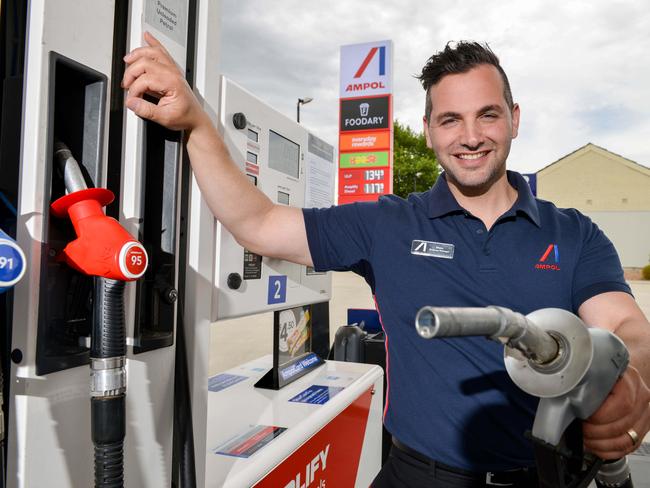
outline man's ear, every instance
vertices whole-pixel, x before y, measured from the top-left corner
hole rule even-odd
[[[512,137],[513,139],[517,137],[520,119],[520,109],[519,105],[515,103],[511,112],[512,116]]]
[[[426,144],[429,149],[433,149],[432,146],[430,138],[429,129],[429,125],[427,115],[423,116],[423,131],[425,136]]]

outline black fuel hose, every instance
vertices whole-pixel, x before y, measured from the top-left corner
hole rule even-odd
[[[124,486],[123,463],[123,445],[125,434],[125,394],[109,398],[91,398],[91,434],[94,447],[94,471],[96,488],[120,488]]]
[[[126,378],[125,373],[126,338],[124,308],[124,282],[103,278],[95,278],[95,298],[91,339],[91,432],[94,449],[95,488],[120,488],[124,486],[123,449],[126,428],[125,411]]]
[[[178,463],[179,488],[196,488],[196,472],[194,452],[193,424],[192,420],[191,397],[189,385],[189,373],[188,369],[183,316],[184,312],[183,302],[180,298],[176,338],[174,393],[174,431],[173,438],[175,455]]]
[[[90,355],[91,358],[101,358],[124,357],[126,353],[126,339],[124,301],[124,292],[125,282],[103,278],[95,278],[95,292]]]

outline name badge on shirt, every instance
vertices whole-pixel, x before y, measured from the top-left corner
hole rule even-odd
[[[448,259],[453,259],[455,246],[453,244],[418,240],[412,240],[411,254],[425,256]]]

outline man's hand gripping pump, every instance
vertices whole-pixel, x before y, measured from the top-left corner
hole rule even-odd
[[[505,345],[504,354],[505,367],[513,382],[524,391],[540,399],[530,437],[533,443],[541,488],[573,488],[586,487],[595,476],[598,486],[632,488],[632,483],[626,457],[606,463],[583,450],[581,422],[593,414],[603,402],[627,367],[629,360],[627,348],[617,336],[603,329],[589,328],[575,315],[565,310],[551,308],[538,310],[526,316],[501,307],[465,308],[422,307],[416,317],[416,331],[424,338],[464,336],[484,336]]]
[[[110,203],[114,197],[110,190],[99,188],[88,189],[78,164],[67,147],[58,141],[55,145],[55,157],[64,178],[67,194],[51,204],[52,214],[61,218],[70,217],[77,236],[63,251],[61,257],[69,266],[84,274],[95,277],[95,285],[90,354],[91,372],[91,433],[95,449],[95,487],[123,487],[123,443],[125,435],[126,353],[126,338],[124,308],[124,282],[140,278],[147,269],[147,254],[143,246],[128,233],[116,220],[106,216],[101,208]]]

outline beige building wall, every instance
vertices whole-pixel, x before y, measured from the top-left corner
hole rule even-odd
[[[650,261],[650,211],[644,212],[634,212],[591,212],[587,214],[609,238],[615,246],[624,267],[639,268],[647,265]]]
[[[650,169],[600,147],[590,143],[537,172],[537,194],[539,198],[551,201],[561,208],[575,208],[592,218],[613,242],[625,267],[641,267],[648,264],[650,252]]]
[[[559,207],[575,208],[585,213],[596,211],[650,211],[650,169],[592,144],[587,145],[541,170],[537,174],[538,197],[553,202]]]

